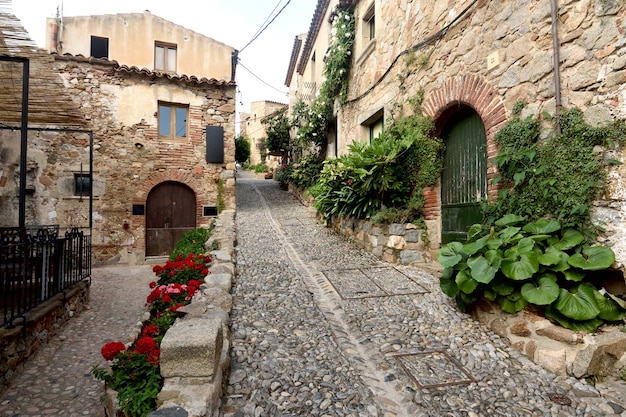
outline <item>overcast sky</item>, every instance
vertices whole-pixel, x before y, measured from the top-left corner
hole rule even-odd
[[[13,10],[33,39],[42,48],[45,44],[45,18],[56,16],[57,8],[62,9],[64,16],[77,16],[124,13],[138,13],[148,10],[153,14],[224,43],[240,51],[244,47],[271,16],[273,17],[284,7],[283,11],[255,41],[240,54],[241,63],[259,78],[269,84],[272,88],[257,80],[239,65],[237,69],[238,95],[238,111],[247,111],[251,101],[267,100],[288,103],[287,88],[284,83],[295,36],[308,30],[318,0],[121,0],[13,0]]]

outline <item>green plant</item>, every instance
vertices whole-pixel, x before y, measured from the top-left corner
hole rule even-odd
[[[175,260],[179,255],[186,258],[189,254],[200,253],[205,251],[204,245],[211,235],[213,229],[213,225],[209,228],[198,228],[185,233],[176,244],[169,257],[170,260]]]
[[[226,206],[224,196],[224,182],[222,178],[217,179],[217,189],[218,193],[217,204],[217,209],[218,213],[220,213],[224,210]]]
[[[432,136],[433,126],[430,119],[417,113],[396,120],[377,138],[369,145],[364,143],[356,142],[349,145],[349,153],[334,160],[326,161],[317,183],[308,190],[314,198],[317,210],[327,218],[334,215],[367,218],[374,216],[378,221],[413,221],[421,217],[424,202],[423,187],[435,184],[440,175],[443,146],[441,140]]]
[[[235,160],[243,164],[244,163],[249,160],[251,152],[251,147],[249,139],[245,137],[240,136],[235,139]]]
[[[626,304],[616,298],[598,291],[587,278],[588,272],[608,269],[615,260],[613,250],[604,246],[592,246],[590,241],[580,232],[571,228],[562,228],[560,223],[553,219],[542,219],[527,223],[522,216],[506,215],[488,229],[476,224],[469,229],[468,243],[452,242],[443,246],[439,253],[438,260],[445,269],[440,279],[441,290],[447,295],[455,298],[459,307],[463,310],[482,297],[497,301],[504,312],[515,313],[530,304],[543,308],[546,315],[565,327],[572,329],[593,331],[605,321],[617,321],[626,316]]]
[[[265,142],[267,150],[271,152],[285,151],[289,148],[290,142],[290,124],[284,110],[282,110],[264,118],[262,122],[266,127],[266,133],[267,137]]]
[[[93,375],[98,379],[105,381],[111,389],[116,390],[118,394],[117,398],[121,409],[128,417],[144,417],[156,408],[156,397],[161,388],[162,382],[158,364],[159,356],[158,348],[153,338],[147,336],[139,339],[134,349],[126,350],[124,345],[119,342],[106,343],[101,350],[104,357],[111,362],[110,369],[101,368],[96,365],[92,370]]]
[[[266,163],[260,163],[249,167],[256,173],[261,173],[267,171],[268,169],[267,165],[264,164]]]
[[[490,222],[507,214],[516,214],[532,220],[544,217],[554,218],[566,227],[573,227],[593,234],[595,228],[590,221],[590,209],[594,200],[604,190],[606,179],[605,163],[593,150],[594,146],[613,147],[625,141],[626,125],[622,120],[606,126],[592,127],[585,122],[582,112],[577,109],[564,109],[560,116],[561,134],[542,139],[541,123],[534,117],[519,118],[525,103],[520,102],[515,105],[513,118],[496,135],[494,140],[499,147],[499,152],[494,161],[497,166],[499,175],[494,178],[494,183],[499,185],[498,198],[491,203],[483,202],[486,221]],[[608,163],[618,163],[609,159]]]

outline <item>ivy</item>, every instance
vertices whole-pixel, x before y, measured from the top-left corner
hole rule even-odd
[[[586,123],[582,112],[578,109],[564,109],[560,117],[561,135],[552,134],[542,140],[541,123],[531,116],[521,118],[521,105],[517,104],[515,113],[510,122],[497,133],[494,139],[500,150],[494,161],[500,174],[494,179],[494,183],[500,183],[498,198],[492,203],[483,205],[487,224],[507,214],[520,215],[532,221],[544,217],[556,219],[564,226],[591,231],[595,228],[590,223],[590,210],[594,200],[604,191],[606,180],[606,166],[599,153],[594,153],[594,146],[613,147],[623,143],[626,126],[622,120],[603,127],[593,127]]]

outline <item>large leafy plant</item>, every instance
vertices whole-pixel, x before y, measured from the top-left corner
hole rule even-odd
[[[522,216],[506,215],[488,229],[476,224],[470,228],[467,243],[452,242],[443,246],[439,253],[438,261],[445,268],[440,280],[441,289],[447,295],[456,299],[458,305],[462,310],[483,297],[498,302],[504,312],[514,313],[531,304],[544,309],[546,316],[571,329],[592,331],[605,322],[620,320],[626,316],[626,306],[623,301],[597,289],[589,279],[589,272],[608,269],[614,262],[615,257],[611,248],[603,246],[592,246],[582,233],[572,228],[562,228],[558,221],[542,219],[527,224]]]

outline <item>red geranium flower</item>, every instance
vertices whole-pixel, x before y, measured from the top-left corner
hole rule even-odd
[[[146,326],[145,326],[142,332],[142,335],[145,336],[154,336],[159,334],[159,332],[160,332],[158,327],[154,325],[148,325]]]
[[[147,360],[150,363],[154,365],[158,365],[159,364],[160,356],[160,349],[153,349],[153,350],[149,352]]]
[[[178,304],[176,305],[171,307],[170,310],[170,311],[175,312],[182,307],[183,307],[187,304]]]
[[[150,303],[159,299],[161,294],[159,288],[155,288],[148,296],[147,299],[147,303]]]
[[[166,303],[171,303],[172,301],[171,296],[169,294],[165,294],[162,298],[162,301]]]
[[[205,270],[204,268],[201,272],[201,273],[204,277],[205,276],[209,274],[209,270],[205,268]]]
[[[149,283],[149,287],[152,289],[156,287],[157,285],[158,284],[154,281],[153,281]]]
[[[105,344],[101,349],[101,353],[104,358],[108,361],[113,360],[117,354],[127,349],[123,343],[118,341],[119,342],[110,342]]]
[[[148,336],[140,338],[137,342],[136,347],[136,351],[141,354],[146,354],[152,351],[156,347],[156,343],[155,340],[151,337],[146,337]]]

